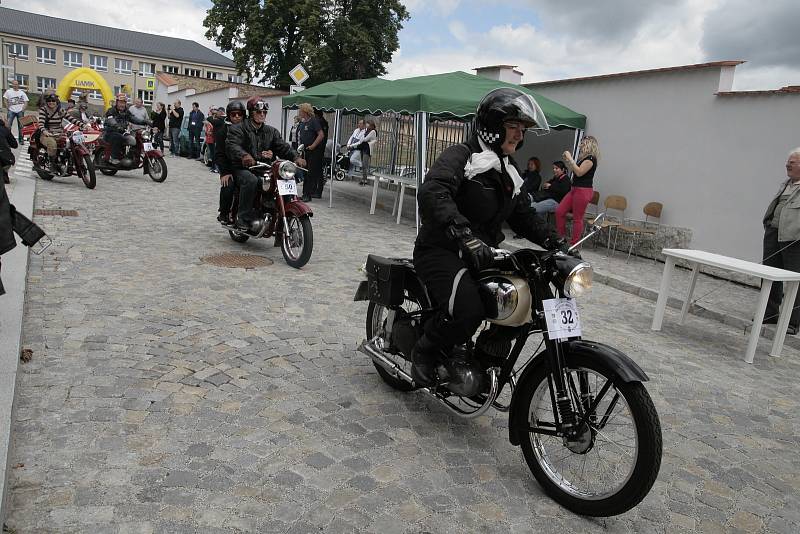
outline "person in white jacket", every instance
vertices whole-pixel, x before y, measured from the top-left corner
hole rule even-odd
[[[357,124],[357,125],[347,142],[347,148],[350,153],[349,156],[351,169],[355,170],[356,168],[361,166],[361,153],[357,148],[366,133],[365,119],[360,119]]]
[[[367,177],[369,173],[371,154],[377,142],[377,138],[376,125],[374,121],[370,120],[366,122],[366,127],[365,134],[358,146],[358,148],[361,154],[362,178],[359,183],[361,185],[366,185],[368,182]]]

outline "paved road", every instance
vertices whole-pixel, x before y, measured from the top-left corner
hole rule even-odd
[[[38,183],[37,208],[78,209],[79,218],[38,217],[57,243],[47,255],[32,258],[23,345],[34,350],[33,359],[22,367],[16,415],[9,526],[19,532],[203,532],[521,533],[526,532],[799,532],[800,524],[799,402],[800,354],[788,348],[781,359],[767,357],[768,341],[763,339],[754,366],[741,361],[746,339],[740,331],[698,317],[679,328],[670,309],[663,333],[649,332],[653,303],[601,285],[581,303],[586,336],[615,345],[637,360],[653,379],[648,386],[663,420],[665,456],[654,490],[639,507],[619,517],[599,520],[574,516],[545,497],[524,464],[519,450],[508,443],[505,416],[497,413],[471,422],[454,418],[420,394],[400,394],[386,387],[355,347],[362,338],[365,305],[351,300],[366,253],[410,254],[414,229],[389,223],[390,215],[368,216],[365,206],[340,202],[333,210],[314,202],[315,251],[310,263],[301,272],[288,267],[268,240],[237,245],[215,226],[216,177],[194,162],[169,158],[170,176],[160,185],[135,172],[100,178],[96,191],[89,191],[75,178]],[[259,254],[274,260],[273,266],[252,270],[219,268],[199,262],[201,256],[225,251]]]

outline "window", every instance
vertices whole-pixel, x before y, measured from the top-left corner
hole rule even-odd
[[[206,78],[209,79],[216,80],[221,79],[222,75],[221,73],[211,71],[207,71],[206,74]]]
[[[37,47],[37,62],[41,63],[50,64],[56,64],[56,49],[52,48],[44,47]]]
[[[142,99],[144,105],[152,105],[153,101],[153,91],[142,90],[140,88],[137,92],[137,97]]]
[[[29,60],[28,51],[28,45],[19,43],[7,43],[8,51],[9,58],[13,59],[14,54],[16,57],[16,59],[23,60]]]
[[[37,77],[37,88],[38,92],[43,93],[47,90],[56,88],[56,78],[41,77]]]
[[[26,74],[15,74],[12,80],[16,80],[19,84],[21,89],[27,90],[29,87],[29,76]]]
[[[118,57],[115,61],[115,68],[114,72],[118,74],[124,74],[128,75],[132,74],[132,61],[130,60],[118,59]]]
[[[103,100],[102,92],[98,91],[91,91],[87,94],[89,99],[98,100]]]
[[[82,52],[76,52],[70,51],[64,50],[64,66],[71,67],[82,67]]]
[[[197,69],[185,68],[184,70],[184,74],[188,76],[199,77],[201,76],[201,70]]]
[[[242,77],[243,76],[239,75],[228,74],[228,82],[237,83],[243,83],[242,81]]]
[[[90,54],[90,67],[96,71],[107,72],[108,70],[108,60],[107,56],[102,56],[98,55]]]
[[[139,77],[153,77],[155,72],[155,64],[151,63],[141,62],[139,64]]]
[[[179,74],[179,67],[170,65],[163,65],[163,70],[165,73],[178,74]]]

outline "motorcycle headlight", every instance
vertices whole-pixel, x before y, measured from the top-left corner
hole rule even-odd
[[[575,298],[583,295],[591,289],[593,281],[593,270],[590,264],[586,262],[581,262],[574,266],[567,276],[563,288],[565,295],[571,298]]]
[[[151,135],[148,131],[144,131],[143,133],[142,131],[142,140],[145,141],[150,141],[151,137]]]
[[[278,172],[280,177],[285,180],[294,180],[297,170],[297,166],[293,162],[285,161],[280,164]]]

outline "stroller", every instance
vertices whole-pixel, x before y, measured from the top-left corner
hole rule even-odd
[[[326,182],[330,175],[331,170],[330,168],[332,162],[334,166],[334,178],[338,181],[344,180],[350,167],[350,156],[352,151],[346,150],[346,144],[341,144],[334,158],[329,156],[325,158],[325,164],[323,178]]]

